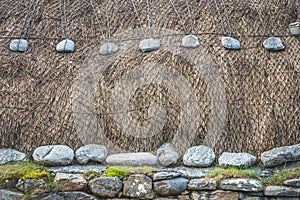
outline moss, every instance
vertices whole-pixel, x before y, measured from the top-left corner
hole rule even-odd
[[[217,167],[205,176],[208,178],[213,178],[217,181],[227,178],[258,178],[258,176],[257,172],[253,169],[249,168],[249,169],[244,168],[232,167],[223,168],[221,167]]]
[[[148,166],[139,167],[125,166],[110,166],[112,167],[108,167],[105,172],[106,172],[106,176],[112,176],[127,177],[131,174],[136,173],[148,174],[152,174],[155,169],[155,168]]]
[[[91,179],[96,177],[100,177],[104,174],[97,172],[96,172],[91,169],[87,170],[83,175],[86,179]]]
[[[32,170],[25,173],[21,179],[23,180],[28,179],[42,179],[46,180],[50,178],[51,177],[50,172],[49,172],[45,170],[41,170],[37,169],[38,170]]]

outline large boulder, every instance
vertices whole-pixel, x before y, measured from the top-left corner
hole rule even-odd
[[[89,161],[104,162],[108,154],[108,151],[106,147],[101,145],[95,144],[88,144],[77,149],[75,153],[75,156],[79,164],[87,164]]]
[[[183,160],[184,165],[188,166],[199,167],[207,167],[211,165],[215,160],[215,154],[211,148],[203,145],[199,145],[201,146],[195,146],[190,148],[186,151],[184,155]]]
[[[3,148],[5,149],[0,149],[0,164],[4,164],[10,162],[12,162],[23,161],[27,159],[27,155],[14,149],[8,148]]]

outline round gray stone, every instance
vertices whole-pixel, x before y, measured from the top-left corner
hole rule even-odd
[[[13,51],[20,52],[24,52],[28,50],[28,46],[29,46],[27,41],[23,39],[15,39],[11,41],[10,46],[10,50]]]
[[[145,39],[141,41],[140,40],[139,47],[140,51],[145,52],[147,52],[155,50],[159,48],[160,48],[160,44],[159,40],[157,40],[153,38],[148,38],[150,39]]]
[[[41,146],[35,149],[33,153],[33,159],[37,162],[39,162],[49,166],[62,165],[66,165],[71,164],[74,158],[74,151],[69,147],[65,145],[50,145],[48,146]]]
[[[3,148],[5,149],[0,149],[0,164],[4,164],[10,162],[12,162],[23,161],[27,159],[27,155],[14,149],[8,148]]]
[[[187,189],[187,185],[189,180],[184,178],[176,178],[172,179],[155,182],[154,183],[154,189],[159,195],[164,196],[169,196],[178,195],[185,191]]]
[[[90,144],[83,146],[76,150],[75,155],[76,158],[79,164],[87,164],[89,161],[104,162],[108,154],[108,151],[106,147],[101,145],[95,144]]]
[[[122,181],[117,177],[99,177],[101,178],[96,178],[90,181],[89,183],[89,187],[92,193],[96,195],[96,196],[112,198],[115,197],[117,197],[119,193],[122,189]]]
[[[68,39],[64,39],[66,40],[63,40],[57,44],[56,49],[57,52],[66,53],[70,52],[74,52],[75,48],[75,44],[72,40]]]
[[[173,145],[169,143],[164,143],[157,151],[157,155],[158,161],[160,165],[165,166],[175,165],[177,162],[179,158],[179,155],[176,150],[174,146],[175,145]]]
[[[104,43],[102,46],[101,44],[100,50],[100,54],[103,55],[107,55],[117,53],[119,49],[115,44],[110,42],[108,42]]]
[[[285,47],[282,42],[280,38],[276,37],[272,37],[274,36],[268,38],[263,42],[263,46],[264,46],[266,50],[271,51],[276,51],[283,50]]]
[[[130,197],[140,199],[152,199],[154,198],[154,194],[152,188],[152,179],[147,176],[143,174],[132,174],[134,175],[130,175],[126,181],[124,181],[123,194],[126,197]]]
[[[218,162],[220,166],[228,166],[245,167],[249,167],[255,164],[256,162],[256,157],[248,153],[235,153],[223,152],[220,157],[219,156]]]
[[[182,46],[188,48],[195,48],[200,46],[200,43],[198,39],[195,35],[188,35],[182,38]]]
[[[241,47],[239,40],[236,39],[231,37],[222,37],[222,40],[221,40],[223,47],[227,48],[225,49],[239,50]]]
[[[183,161],[184,165],[188,166],[201,167],[207,167],[211,165],[215,160],[215,155],[212,149],[209,147],[202,145],[198,146],[195,146],[188,149],[185,153],[183,157]]]

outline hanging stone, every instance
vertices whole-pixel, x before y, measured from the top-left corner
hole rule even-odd
[[[239,50],[241,47],[239,40],[236,39],[231,37],[222,37],[221,43],[222,41],[222,46],[226,48],[227,49],[235,50]]]
[[[276,51],[283,50],[285,47],[282,42],[280,38],[276,37],[272,37],[274,36],[270,37],[263,42],[263,46],[264,46],[266,50],[271,51]]]
[[[289,23],[289,28],[291,35],[298,36],[300,36],[300,22],[295,22],[290,24]]]
[[[182,46],[188,48],[195,48],[200,46],[200,45],[199,41],[197,37],[193,35],[188,35],[182,38]]]
[[[149,52],[160,48],[160,42],[157,40],[153,38],[148,38],[150,39],[145,39],[141,41],[140,40],[139,47],[140,51],[145,52]]]
[[[26,40],[22,39],[15,39],[11,41],[10,45],[10,49],[11,51],[20,52],[24,52],[28,50],[28,42]]]
[[[107,55],[117,53],[119,49],[115,44],[110,42],[107,42],[103,44],[100,48],[100,54],[103,55]]]
[[[57,52],[63,53],[74,52],[75,48],[75,45],[73,41],[69,39],[64,39],[66,40],[63,40],[57,44],[56,49]]]

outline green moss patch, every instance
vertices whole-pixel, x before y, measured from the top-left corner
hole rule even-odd
[[[208,178],[213,178],[217,181],[220,181],[221,179],[232,178],[258,178],[258,176],[257,172],[253,169],[249,169],[234,167],[220,168],[222,167],[217,167],[205,176]]]
[[[106,172],[106,176],[114,176],[123,177],[127,177],[131,174],[135,173],[148,174],[152,174],[155,169],[155,168],[148,166],[139,167],[125,166],[110,166],[112,167],[108,167],[105,172]]]

